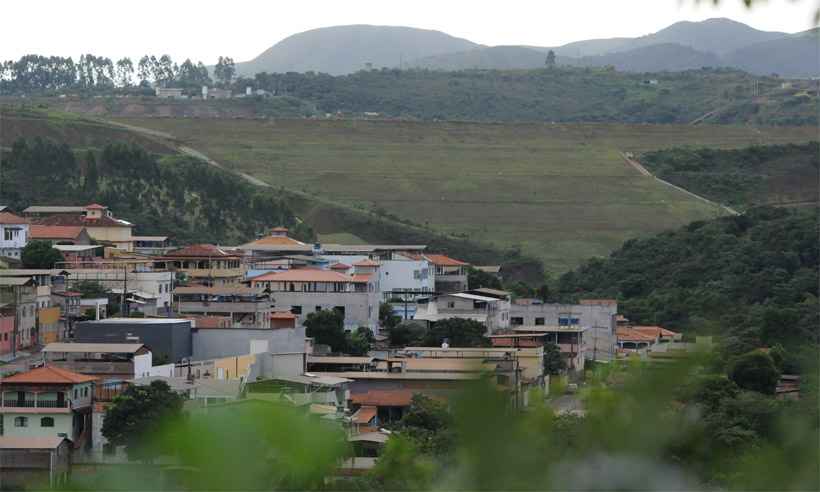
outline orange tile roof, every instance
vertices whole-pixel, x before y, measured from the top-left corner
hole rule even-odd
[[[36,224],[30,226],[30,237],[33,239],[76,239],[82,232],[85,227],[79,226],[52,226]]]
[[[352,264],[354,265],[352,266],[369,267],[373,267],[380,266],[380,263],[375,261],[371,259],[365,259]]]
[[[274,319],[289,320],[296,319],[297,317],[296,315],[288,311],[277,311],[279,312],[274,312],[270,314],[270,319]]]
[[[363,405],[352,417],[353,422],[357,424],[368,424],[377,414],[377,407],[367,405]]]
[[[284,227],[275,227],[271,229],[271,232],[282,233],[286,233],[289,231],[288,228]]]
[[[308,245],[304,243],[286,236],[267,236],[246,244],[246,246],[280,246],[284,245],[289,246],[303,246],[307,247]]]
[[[437,266],[466,266],[470,264],[449,257],[445,255],[439,254],[425,254],[424,257],[433,264]]]
[[[104,215],[98,218],[90,218],[80,214],[56,214],[39,219],[38,223],[42,225],[57,226],[78,226],[101,227],[127,227],[132,228],[133,224]]]
[[[669,330],[659,326],[633,326],[632,329],[639,332],[655,337],[662,338],[673,338],[679,336],[680,334],[676,332]]]
[[[0,212],[0,224],[28,224],[29,220],[16,215],[10,212]]]
[[[365,393],[351,394],[351,403],[369,406],[409,406],[415,392],[411,390],[400,389],[396,390],[370,390]]]
[[[342,270],[346,271],[350,269],[351,267],[352,266],[342,263],[336,263],[329,268],[332,270]]]
[[[214,245],[208,244],[195,244],[167,253],[166,257],[170,258],[204,257],[221,257],[238,258],[240,255],[228,252]]]
[[[0,379],[0,383],[4,384],[11,383],[51,383],[74,384],[96,381],[95,377],[88,376],[54,366],[45,366],[43,367],[34,369],[26,372],[13,375],[9,377]]]
[[[352,282],[355,283],[368,283],[370,280],[372,276],[371,274],[356,274],[352,275]]]
[[[108,208],[108,207],[96,203],[92,203],[92,204],[87,205],[84,207],[85,209],[96,210],[104,210]]]
[[[270,272],[250,279],[250,282],[271,282],[284,281],[307,282],[354,282],[353,277],[330,270],[322,270],[310,268],[305,268],[301,269],[294,269],[281,272]]]
[[[637,331],[632,328],[620,327],[616,329],[616,336],[618,340],[623,341],[646,342],[654,342],[657,338],[655,336]]]

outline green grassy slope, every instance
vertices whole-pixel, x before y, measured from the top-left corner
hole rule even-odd
[[[532,124],[507,125],[487,124],[287,120],[266,122],[211,120],[125,120],[131,124],[167,131],[219,161],[270,183],[390,216],[407,219],[430,230],[451,233],[500,248],[517,249],[543,259],[549,271],[560,272],[591,256],[605,255],[628,238],[719,215],[721,211],[641,175],[623,161],[620,151],[640,152],[685,144],[737,147],[759,142],[781,142],[809,140],[810,129],[772,128],[758,132],[738,127],[687,127],[639,125],[554,125]],[[316,214],[311,223],[319,233],[350,232]]]

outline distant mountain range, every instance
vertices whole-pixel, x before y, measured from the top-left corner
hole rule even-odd
[[[635,38],[595,39],[575,42],[556,47],[514,46],[486,46],[440,32],[406,27],[361,25],[337,26],[312,30],[293,35],[274,45],[252,60],[236,64],[240,75],[252,75],[258,72],[304,72],[311,71],[342,75],[370,68],[416,67],[440,70],[483,69],[527,69],[543,67],[548,50],[556,52],[558,64],[580,66],[614,66],[617,70],[644,72],[672,71],[721,66],[735,68],[762,75],[776,73],[785,77],[810,77],[820,75],[820,38],[817,28],[793,34],[757,30],[742,23],[723,18],[718,18],[697,22],[679,22],[652,34]]]

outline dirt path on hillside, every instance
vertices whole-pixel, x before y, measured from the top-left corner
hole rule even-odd
[[[647,169],[628,152],[620,152],[625,161],[635,169],[642,175],[652,178],[666,186],[673,188],[690,196],[713,206],[721,208],[731,215],[741,215],[738,211],[728,206],[720,204],[700,195],[694,193],[681,187],[671,183],[656,176]]]

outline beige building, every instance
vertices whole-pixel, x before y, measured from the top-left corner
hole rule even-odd
[[[184,275],[192,282],[213,286],[238,283],[243,279],[245,270],[242,264],[242,256],[211,244],[196,244],[172,251],[155,260],[154,267],[161,270],[167,269]]]
[[[114,217],[111,211],[105,206],[97,204],[90,204],[82,207],[42,207],[36,206],[28,208],[23,212],[35,217],[40,217],[35,219],[37,225],[41,226],[84,227],[88,235],[93,239],[101,243],[110,245],[120,250],[133,252],[132,223]]]

